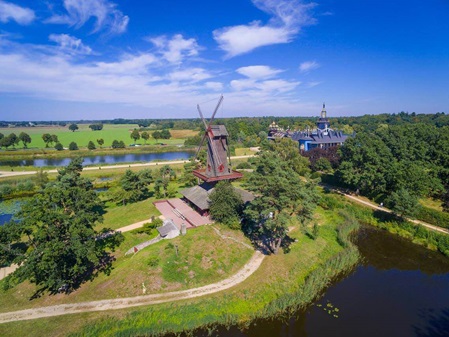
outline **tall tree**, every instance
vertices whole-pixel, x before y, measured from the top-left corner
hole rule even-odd
[[[81,284],[102,272],[106,272],[110,269],[113,258],[108,251],[117,247],[124,238],[120,233],[108,234],[112,230],[106,229],[98,232],[93,228],[102,221],[103,205],[94,189],[90,180],[81,177],[82,159],[77,157],[66,168],[59,170],[59,174],[55,182],[47,184],[43,190],[24,205],[18,215],[21,221],[11,225],[16,227],[19,235],[15,235],[15,242],[20,243],[23,239],[29,248],[22,254],[18,255],[14,261],[21,266],[13,273],[20,282],[27,279],[40,287],[54,293],[63,291],[69,292],[75,289]]]
[[[69,125],[69,130],[73,132],[74,132],[79,129],[78,125],[74,123],[73,123]]]
[[[101,137],[100,139],[97,139],[97,143],[99,144],[100,148],[101,148],[104,143],[104,141]]]
[[[215,187],[213,191],[209,196],[210,204],[210,213],[213,219],[228,226],[233,229],[237,229],[240,228],[240,219],[243,208],[243,201],[241,196],[228,181],[220,181]]]
[[[50,134],[46,133],[45,132],[42,136],[42,138],[44,142],[45,143],[47,148],[49,147],[49,143],[53,142],[52,141],[52,136]]]
[[[138,130],[136,129],[134,129],[131,134],[130,136],[134,141],[134,145],[135,145],[137,140],[140,139],[140,134]]]
[[[145,146],[147,142],[147,140],[148,140],[150,136],[148,132],[147,131],[143,131],[145,132],[142,132],[141,136],[144,141]]]
[[[315,187],[312,184],[304,182],[299,175],[291,166],[289,161],[284,160],[274,151],[261,151],[254,161],[255,170],[250,176],[244,186],[251,191],[255,192],[256,197],[246,208],[244,212],[247,220],[247,226],[246,230],[254,236],[256,240],[264,243],[272,252],[276,254],[287,235],[288,229],[288,220],[292,215],[296,215],[301,222],[305,223],[312,218],[313,213],[318,197]]]
[[[94,150],[96,149],[95,145],[93,141],[89,141],[88,144],[88,146],[87,146],[89,150]]]
[[[25,133],[26,132],[21,132],[18,137],[19,139],[23,144],[24,148],[27,148],[27,144],[31,143],[32,140],[29,134]]]

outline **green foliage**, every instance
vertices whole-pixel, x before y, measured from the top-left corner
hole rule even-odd
[[[103,144],[104,146],[104,139],[100,138],[101,139],[97,139],[97,142],[100,147],[102,147]]]
[[[185,164],[184,165],[184,170],[183,174],[180,179],[180,182],[184,184],[187,187],[194,186],[198,183],[198,178],[194,176],[193,171],[200,168],[200,163],[194,160],[194,158],[192,158]]]
[[[17,216],[22,220],[17,224],[6,226],[9,231],[9,242],[18,244],[25,243],[28,249],[13,260],[21,266],[12,274],[19,282],[27,279],[41,287],[41,291],[46,289],[53,293],[64,291],[69,292],[101,272],[109,272],[113,258],[108,251],[118,246],[123,238],[121,234],[111,234],[107,228],[99,233],[93,229],[96,223],[102,221],[103,206],[96,193],[90,180],[81,177],[82,165],[82,158],[76,158],[67,167],[60,170],[56,181],[46,185],[42,192],[36,195],[28,202],[24,204]]]
[[[238,169],[251,169],[252,167],[250,163],[248,162],[243,162],[239,163],[236,167]]]
[[[58,151],[62,151],[64,149],[62,144],[58,142],[58,143],[55,144],[55,149]]]
[[[420,205],[416,210],[415,217],[420,220],[437,226],[445,228],[449,228],[449,214],[439,211]]]
[[[73,123],[71,124],[70,124],[68,128],[69,128],[70,131],[74,132],[79,129],[78,125],[74,123]]]
[[[150,256],[147,260],[147,265],[152,268],[154,268],[158,266],[160,262],[160,258],[156,256]]]
[[[79,150],[78,146],[76,142],[71,142],[69,145],[69,150],[72,151]]]
[[[390,196],[385,200],[390,209],[401,217],[404,218],[409,217],[413,217],[417,210],[418,206],[418,198],[414,195],[405,189],[401,189],[396,192],[392,192]]]
[[[46,172],[41,168],[37,170],[35,176],[34,175],[34,180],[37,186],[41,187],[39,188],[44,188],[47,183],[49,182],[48,173]]]
[[[245,209],[246,224],[245,229],[248,234],[252,236],[253,240],[265,242],[272,253],[276,253],[287,236],[289,219],[292,215],[296,214],[298,218],[303,224],[312,218],[318,197],[315,187],[310,183],[304,183],[297,171],[303,171],[308,164],[306,159],[298,160],[291,148],[291,144],[287,142],[281,142],[270,151],[261,151],[254,162],[256,168],[244,186],[251,191],[255,192],[256,197]],[[298,167],[292,167],[292,162],[298,163]],[[280,147],[283,152],[279,153]]]
[[[315,163],[315,164],[313,168],[314,171],[329,172],[333,169],[332,168],[330,161],[326,158],[319,158]]]
[[[126,147],[124,142],[122,141],[113,140],[111,148],[112,147],[114,149],[124,148]]]
[[[210,214],[214,220],[224,224],[233,229],[240,229],[240,219],[243,208],[243,201],[241,196],[228,181],[220,181],[215,187],[213,192],[209,196]]]
[[[147,141],[150,137],[149,133],[147,131],[143,131],[145,132],[142,132],[141,136],[144,141],[145,145]]]
[[[131,133],[130,137],[134,140],[134,145],[136,142],[136,141],[140,139],[140,134],[138,130],[136,129],[134,129]]]
[[[171,134],[168,129],[163,129],[160,133],[160,138],[163,139],[169,139],[171,138]]]
[[[89,128],[93,131],[99,131],[103,129],[103,124],[101,123],[97,123],[89,125]]]
[[[90,150],[94,150],[96,149],[95,145],[93,141],[89,141],[87,148]]]
[[[153,222],[149,223],[146,223],[141,227],[134,230],[132,231],[138,234],[144,234],[151,235],[153,230],[160,226],[157,223]]]
[[[21,132],[18,137],[18,138],[23,144],[24,148],[27,148],[27,144],[31,143],[32,139],[31,138],[27,133],[23,132]]]
[[[152,171],[148,169],[144,169],[135,174],[132,170],[127,170],[120,180],[120,185],[123,191],[127,192],[122,197],[122,202],[128,201],[132,202],[136,202],[143,199],[147,198],[149,193],[148,186],[153,182]]]

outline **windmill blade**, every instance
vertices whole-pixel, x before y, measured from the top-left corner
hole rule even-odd
[[[223,95],[221,95],[216,107],[209,122],[209,126],[211,125],[218,110],[224,98]]]
[[[207,132],[208,126],[203,115],[199,105],[198,103],[197,108],[197,109],[199,113],[201,118]]]
[[[199,153],[201,150],[205,140],[207,136],[207,130],[204,134],[202,139],[201,140],[198,148],[195,155],[195,160],[197,160]]]

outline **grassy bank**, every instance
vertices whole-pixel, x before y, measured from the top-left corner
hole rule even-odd
[[[356,227],[356,222],[348,222],[349,215],[332,210],[319,208],[314,221],[320,225],[319,237],[314,240],[300,231],[298,224],[292,223],[291,237],[295,240],[289,253],[267,257],[261,266],[248,280],[225,292],[201,298],[166,304],[123,310],[67,316],[5,324],[0,326],[0,334],[8,336],[12,330],[16,334],[31,336],[57,336],[76,331],[75,336],[135,336],[163,334],[169,332],[177,333],[202,327],[212,327],[218,324],[245,324],[258,317],[269,317],[283,314],[288,310],[292,311],[304,306],[315,298],[329,283],[335,275],[352,267],[358,261],[358,252],[348,243],[342,243],[349,235],[351,228]],[[63,332],[57,329],[62,325],[65,327]],[[229,255],[229,249],[225,248],[224,252]]]

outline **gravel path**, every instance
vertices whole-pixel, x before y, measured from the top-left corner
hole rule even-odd
[[[57,316],[68,314],[80,313],[121,309],[139,306],[151,305],[188,299],[199,297],[223,291],[241,283],[254,273],[260,266],[265,256],[259,252],[256,251],[248,263],[234,275],[226,279],[216,283],[192,289],[165,293],[125,298],[104,300],[85,302],[44,307],[4,313],[0,314],[0,324],[9,322]]]

